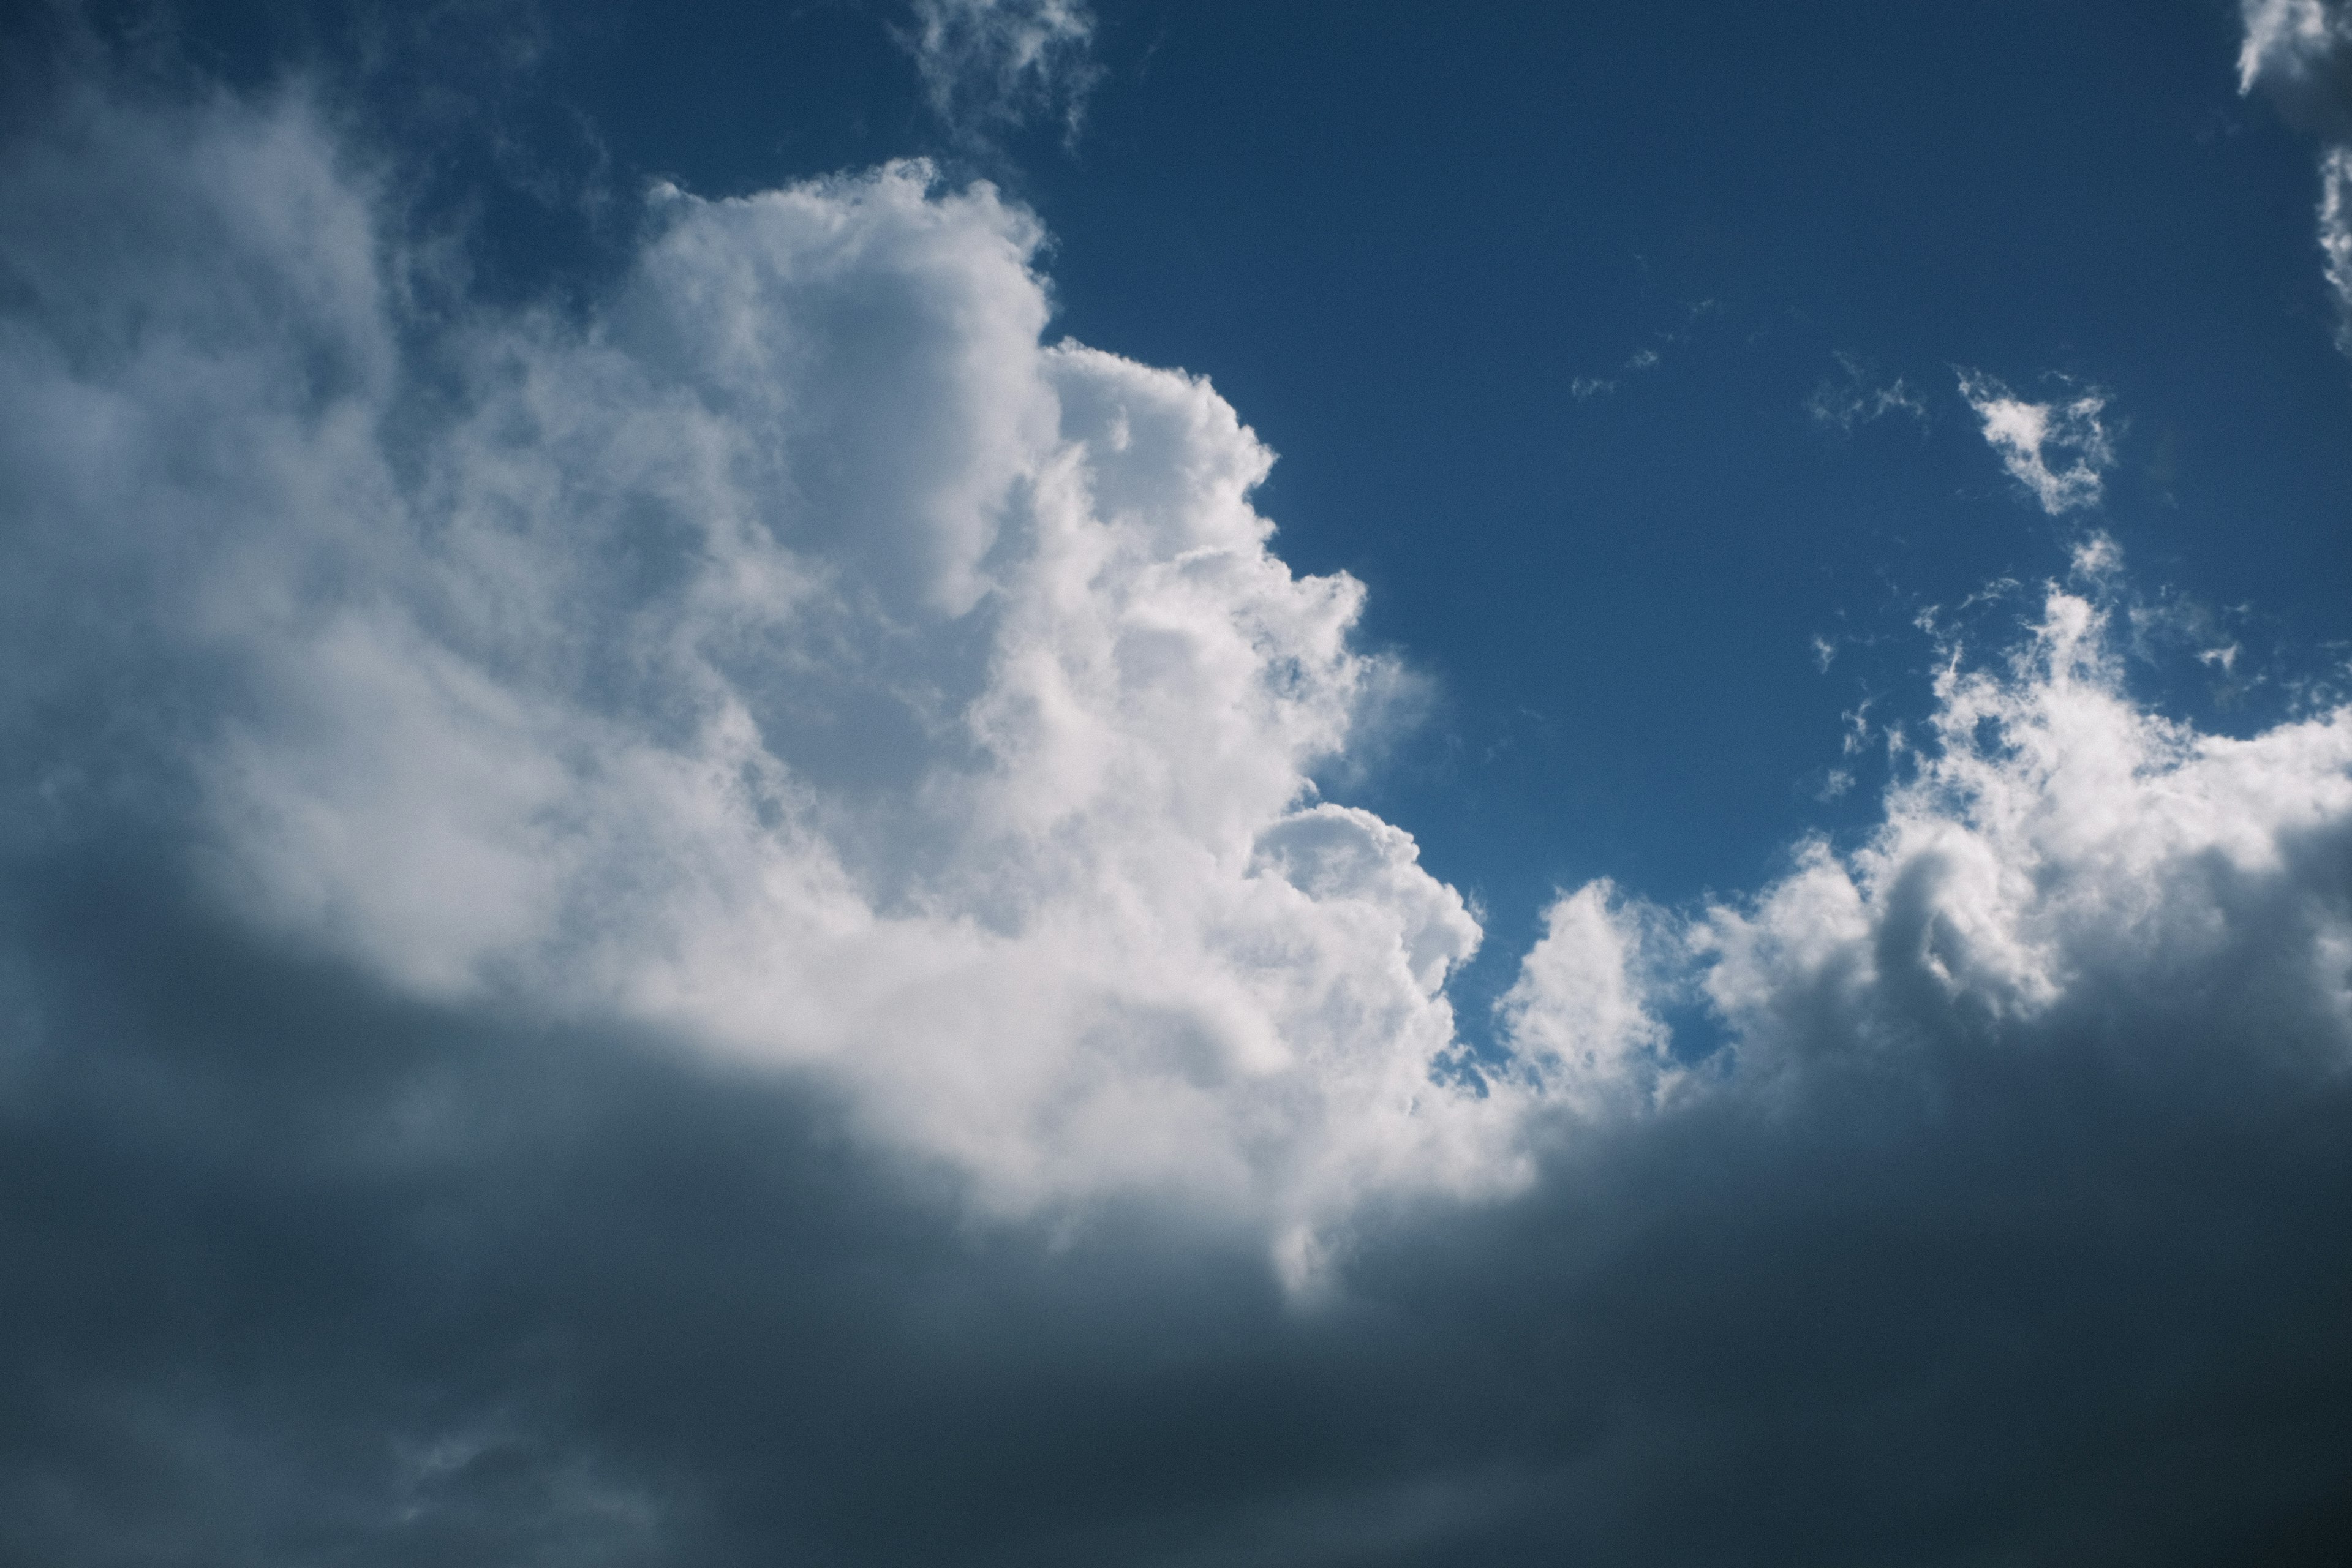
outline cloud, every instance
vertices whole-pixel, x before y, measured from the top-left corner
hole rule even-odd
[[[1656,987],[1647,952],[1655,943],[1647,931],[1662,919],[1658,912],[1627,902],[1612,883],[1602,879],[1561,897],[1546,910],[1544,933],[1523,959],[1517,980],[1496,1004],[1505,1034],[1552,1096],[1585,1110],[1612,1102],[1632,1090],[1638,1100],[1654,1099],[1672,1084],[1674,1075],[1667,1058],[1670,1033],[1655,1014],[1649,994]]]
[[[2330,147],[2321,162],[2322,195],[2318,210],[2318,237],[2325,258],[2324,276],[2335,297],[2338,311],[2336,340],[2339,348],[2352,355],[2352,144]]]
[[[1096,22],[1085,0],[913,0],[913,26],[898,36],[920,71],[931,108],[943,122],[961,135],[978,138],[1040,114],[1059,118],[1069,136],[1077,134],[1087,100],[1100,73],[1090,54]]]
[[[2290,121],[2319,135],[2326,143],[2319,165],[2321,194],[2317,210],[2317,233],[2324,258],[2323,273],[2337,309],[2336,342],[2340,349],[2352,355],[2352,12],[2328,0],[2242,0],[2244,36],[2239,61],[2241,94],[2261,89]]]
[[[2006,469],[2032,493],[2044,511],[2053,516],[2099,504],[2105,471],[2116,460],[2108,434],[2100,417],[2108,399],[2104,392],[2091,388],[2063,403],[2033,403],[2016,397],[2000,382],[1972,370],[1958,374],[1961,393],[1979,419],[1986,440],[2000,457]]]
[[[1321,1563],[2327,1560],[2347,1537],[2352,1291],[2352,712],[2319,710],[2244,739],[2207,735],[2135,702],[2112,642],[2120,563],[2094,548],[2009,647],[1940,649],[1933,716],[1859,839],[1802,843],[1766,886],[1668,910],[1604,881],[1562,890],[1499,1008],[1500,1050],[1463,1046],[1444,984],[1484,934],[1401,827],[1308,785],[1392,680],[1349,641],[1361,589],[1287,569],[1249,499],[1272,458],[1206,381],[1054,343],[1033,217],[907,163],[723,202],[656,190],[634,265],[581,311],[469,305],[373,170],[299,92],[161,101],[82,88],[0,150],[0,1011],[1,1555],[70,1567],[131,1561]],[[1979,386],[2035,468],[2092,460],[2077,415]]]
[[[618,294],[586,324],[486,311],[406,352],[396,242],[299,101],[130,112],[85,102],[71,131],[18,148],[0,177],[21,311],[5,346],[7,506],[20,520],[10,645],[16,730],[58,714],[16,789],[50,833],[130,798],[183,836],[226,908],[418,996],[635,1019],[741,1059],[817,1072],[851,1091],[870,1132],[964,1170],[991,1202],[1013,1207],[1169,1189],[1301,1225],[1389,1182],[1475,1190],[1512,1179],[1505,1103],[1430,1081],[1454,1044],[1444,980],[1479,940],[1461,899],[1419,868],[1412,837],[1368,815],[1315,802],[1307,770],[1345,748],[1357,713],[1394,682],[1347,642],[1360,588],[1285,569],[1247,500],[1271,458],[1206,383],[1070,344],[1046,348],[1034,222],[984,186],[942,194],[915,163],[721,203],[656,191],[653,237]]]
[[[2335,0],[2241,0],[2244,33],[2238,63],[2241,94],[2262,89],[2296,122],[2326,136],[2352,133],[2352,15]]]
[[[1843,383],[1826,379],[1820,383],[1806,401],[1806,411],[1817,425],[1843,435],[1891,414],[1901,413],[1924,423],[1927,415],[1924,402],[1901,376],[1886,385],[1870,385],[1868,367],[1853,356],[1840,352],[1834,356],[1845,376]]]
[[[2142,709],[2126,695],[2106,607],[2053,585],[2028,638],[1994,668],[1969,668],[1955,647],[1937,679],[1929,744],[1903,748],[1911,770],[1889,787],[1880,826],[1851,854],[1803,846],[1792,873],[1752,896],[1717,903],[1666,931],[1656,910],[1630,917],[1604,884],[1563,899],[1506,1005],[1517,1016],[1578,1016],[1577,1037],[1635,1047],[1654,1040],[1655,1006],[1623,978],[1629,953],[1683,949],[1688,975],[1732,1029],[1738,1070],[1721,1092],[1751,1094],[1776,1073],[1806,1071],[1825,1054],[1877,1056],[1900,1075],[1933,1078],[1935,1054],[1949,1047],[2058,1050],[2085,1007],[2104,1030],[2150,1007],[2221,1005],[2218,983],[2252,1016],[2274,1020],[2238,1038],[2226,1010],[2209,1017],[2216,1049],[2283,1052],[2305,1070],[2333,1076],[2352,1065],[2352,865],[2338,858],[2352,832],[2352,711],[2339,710],[2241,741],[2204,735]],[[1554,951],[1573,942],[1596,956],[1562,966]],[[2259,955],[2237,944],[2257,930],[2274,935]],[[2164,1038],[2152,1012],[2138,1026]]]

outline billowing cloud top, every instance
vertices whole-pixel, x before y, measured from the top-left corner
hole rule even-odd
[[[1976,1559],[2060,1560],[2089,1506],[2120,1518],[2130,1476],[2197,1472],[2133,1528],[2321,1508],[2349,1445],[2308,1389],[2342,1389],[2343,1104],[2352,1057],[2352,713],[2322,708],[2247,738],[2208,736],[2135,703],[2106,634],[2114,563],[2048,589],[2013,650],[1947,649],[1930,734],[1894,738],[1897,781],[1855,845],[1808,844],[1771,886],[1677,912],[1603,883],[1562,893],[1501,1005],[1498,1053],[1465,1049],[1444,986],[1482,932],[1402,829],[1312,788],[1390,673],[1349,643],[1360,586],[1289,571],[1250,499],[1272,458],[1205,381],[1045,337],[1035,221],[983,184],[952,191],[912,163],[720,202],[659,188],[627,276],[583,313],[479,308],[302,97],[138,103],[84,89],[0,161],[0,493],[11,1045],[0,1098],[54,1205],[14,1220],[27,1269],[3,1494],[46,1562],[128,1561],[142,1538],[108,1476],[236,1474],[158,1528],[291,1562],[324,1537],[395,1554],[427,1537],[501,1560],[656,1560],[682,1547],[939,1562],[941,1538],[868,1516],[877,1475],[996,1479],[937,1500],[943,1536],[1018,1561],[1367,1561],[1565,1540],[1633,1560],[1730,1561],[1667,1483],[1772,1459],[1823,1489],[1767,1557],[1863,1561],[1890,1510],[1971,1521]],[[2092,502],[2109,456],[2096,394],[2039,405],[1974,377],[1963,384],[2011,471],[2053,513]],[[1972,1500],[1890,1500],[1877,1416],[1923,1411],[1968,1451]],[[1092,1215],[1150,1213],[1245,1239],[1195,1271],[1136,1253],[1055,1271]],[[1195,1466],[1207,1491],[1157,1492],[1152,1443],[1223,1455],[1234,1431],[1276,1433],[1261,1462]],[[165,1243],[73,1249],[180,1189],[210,1194]],[[1039,1532],[1097,1447],[1132,1460],[1048,1552]],[[2086,1432],[2147,1461],[2080,1475],[2062,1508],[2042,1480]],[[866,1190],[883,1166],[950,1194],[919,1221]],[[850,1175],[775,1175],[847,1126]],[[1704,1008],[1730,1044],[1693,1061],[1666,1023]],[[2138,1348],[2155,1415],[2117,1394],[2116,1335]],[[318,1363],[239,1349],[245,1321],[300,1339]],[[121,1342],[82,1334],[101,1295],[125,1316]],[[2225,1415],[2243,1462],[2198,1468]],[[1270,1248],[1299,1291],[1253,1295]],[[1904,1334],[1963,1315],[1930,1355]]]
[[[433,325],[401,309],[403,258],[299,101],[130,117],[87,106],[69,138],[21,153],[4,176],[10,265],[32,302],[8,343],[10,508],[25,522],[11,664],[46,705],[81,716],[18,782],[60,824],[127,794],[187,837],[218,894],[266,927],[361,963],[417,994],[633,1017],[751,1059],[817,1068],[857,1087],[862,1118],[886,1137],[956,1163],[1011,1205],[1143,1184],[1288,1215],[1327,1207],[1369,1182],[1491,1186],[1514,1157],[1492,1134],[1499,1102],[1432,1081],[1454,1036],[1442,983],[1479,935],[1460,898],[1418,868],[1412,837],[1362,812],[1313,802],[1306,768],[1339,748],[1380,669],[1347,646],[1358,584],[1292,575],[1246,500],[1271,458],[1205,383],[1069,344],[1046,347],[1034,223],[982,186],[942,195],[919,164],[714,204],[665,188],[633,277],[589,322],[480,315]],[[99,191],[121,193],[157,231],[122,250]],[[122,596],[105,626],[75,625],[101,588]]]

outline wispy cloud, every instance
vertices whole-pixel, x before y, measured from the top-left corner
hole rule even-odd
[[[2026,487],[2044,510],[2053,516],[2097,505],[2102,498],[2104,474],[2116,460],[2109,434],[2101,417],[2108,395],[2093,387],[2059,401],[2039,403],[2017,397],[2000,382],[1978,371],[1958,372],[1960,393],[1979,419],[1983,435],[2011,475]]]
[[[2336,338],[2339,348],[2352,355],[2352,145],[2337,145],[2325,153],[2320,166],[2322,195],[2318,208],[2318,237],[2325,259],[2324,275],[2334,295],[2338,312]]]
[[[1889,415],[1900,414],[1923,423],[1927,417],[1926,402],[1899,376],[1890,383],[1874,384],[1868,366],[1856,356],[1840,351],[1833,355],[1843,373],[1843,379],[1823,379],[1805,402],[1806,411],[1817,425],[1843,435]]]
[[[1090,52],[1097,21],[1085,0],[913,0],[913,25],[898,35],[919,66],[932,110],[954,133],[974,140],[1039,116],[1059,119],[1067,136],[1076,136],[1087,100],[1101,73]]]
[[[2352,354],[2352,6],[2336,0],[2242,0],[2243,39],[2239,60],[2241,94],[2261,89],[2289,121],[2320,136],[2325,143],[2319,163],[2320,195],[2316,210],[2317,237],[2323,255],[2323,275],[2336,310],[2336,342],[2346,353]]]

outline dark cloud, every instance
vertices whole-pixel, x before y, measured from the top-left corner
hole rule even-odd
[[[1364,1215],[1339,1296],[1288,1302],[1248,1241],[1165,1213],[1099,1211],[1071,1231],[971,1222],[943,1182],[855,1147],[809,1088],[706,1068],[641,1041],[424,1008],[236,940],[120,857],[18,868],[10,914],[17,1033],[5,1098],[7,1413],[0,1435],[0,1544],[22,1563],[658,1562],[1425,1563],[1635,1558],[1652,1563],[2328,1563],[2352,1532],[2352,1255],[2337,1243],[2352,1218],[2351,1086],[2243,1047],[2243,1021],[2215,1009],[2070,1019],[2040,1040],[1949,1041],[1925,1069],[1842,1063],[1777,1104],[1730,1100],[1580,1142],[1517,1203]]]

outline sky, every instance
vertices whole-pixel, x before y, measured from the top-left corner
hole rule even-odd
[[[753,6],[452,0],[422,7],[23,0],[0,8],[0,1564],[1746,1564],[2331,1563],[2352,1547],[2352,14],[2338,0],[1653,7],[903,0]]]

